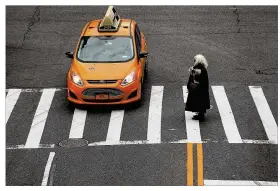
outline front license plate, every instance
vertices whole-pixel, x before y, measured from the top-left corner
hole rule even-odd
[[[106,94],[97,94],[96,97],[97,100],[104,100],[109,99],[109,96]]]

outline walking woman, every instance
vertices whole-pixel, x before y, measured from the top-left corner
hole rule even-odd
[[[205,115],[207,109],[210,109],[209,87],[209,83],[207,70],[208,64],[206,59],[203,55],[199,54],[194,57],[194,65],[189,69],[190,73],[189,80],[187,85],[188,91],[188,96],[185,108],[186,111],[196,112],[197,114],[191,119],[202,121],[206,120],[205,119],[204,113]]]

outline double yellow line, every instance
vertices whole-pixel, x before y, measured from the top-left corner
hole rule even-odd
[[[193,162],[193,143],[187,143],[187,162],[186,166],[187,170],[187,185],[189,186],[193,186],[194,184],[194,180],[193,173],[194,175]],[[202,186],[204,185],[203,176],[203,154],[202,145],[203,144],[199,143],[197,145],[196,143],[197,149],[197,180],[198,186]]]

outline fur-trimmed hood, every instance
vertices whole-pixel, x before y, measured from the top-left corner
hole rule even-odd
[[[203,55],[199,54],[197,54],[194,58],[194,63],[193,67],[199,64],[202,64],[206,70],[207,66],[208,68],[208,63],[206,59]]]

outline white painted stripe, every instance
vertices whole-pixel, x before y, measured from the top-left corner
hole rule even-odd
[[[274,141],[266,140],[254,140],[242,139],[243,143],[259,144],[278,144]]]
[[[49,180],[50,178],[49,182],[49,186],[53,186],[54,172],[55,172],[56,164],[53,164],[51,170],[50,171]]]
[[[167,143],[192,143],[194,142],[187,139],[181,139],[181,140],[166,142]],[[213,142],[210,140],[202,140],[200,141],[195,142],[197,143],[202,143]]]
[[[67,88],[43,88],[45,89],[39,88],[24,88],[26,89],[21,89],[21,92],[43,92],[45,90],[49,90],[52,89],[50,90],[55,89],[53,90],[57,91],[67,90]],[[18,90],[16,89],[6,89],[6,93],[7,92],[10,90]]]
[[[181,139],[183,140],[170,141],[158,143],[153,143],[149,142],[146,140],[142,140],[126,141],[122,141],[108,142],[104,141],[98,142],[89,143],[88,146],[96,146],[115,145],[133,145],[140,144],[138,145],[145,144],[182,144],[191,143],[190,141],[186,139]],[[274,142],[272,142],[268,140],[250,140],[244,139],[243,138],[242,143],[233,143],[236,144],[277,144]],[[9,145],[5,147],[7,148],[6,149],[14,150],[19,149],[28,149],[30,148],[25,148],[25,145]],[[215,140],[206,139],[199,142],[204,144],[207,143],[222,143],[227,142],[227,140],[223,140],[219,141]],[[54,144],[39,144],[38,148],[55,148],[56,145]]]
[[[190,144],[191,143],[200,143],[201,141],[201,136],[200,132],[199,121],[197,120],[193,120],[194,113],[193,112],[185,111],[185,116],[186,128],[187,138]]]
[[[162,106],[163,94],[164,86],[152,86],[151,93],[149,111],[148,124],[147,137],[147,141],[150,143],[160,143],[161,141],[161,120]]]
[[[71,127],[69,135],[69,138],[82,138],[83,136],[84,129],[87,113],[87,111],[86,110],[82,110],[75,108],[72,121]]]
[[[278,184],[278,182],[262,181],[258,181],[240,180],[204,180],[204,185],[207,186],[277,186]]]
[[[54,97],[55,89],[45,89],[42,94],[32,123],[30,130],[25,146],[25,148],[38,148],[44,128],[45,124],[52,101],[53,97]]]
[[[148,140],[137,140],[133,141],[123,141],[109,142],[105,141],[97,142],[89,143],[88,146],[98,146],[113,145],[130,145],[145,144],[150,144],[146,141]]]
[[[25,148],[25,145],[10,145],[5,147],[7,148],[5,149],[28,149],[30,148]],[[55,146],[55,144],[39,144],[38,148],[54,148]]]
[[[183,95],[184,103],[186,103],[188,95],[188,91],[187,86],[183,86]]]
[[[106,144],[114,143],[118,143],[120,140],[122,126],[124,114],[124,110],[113,110],[111,113],[111,115],[108,129],[106,141]]]
[[[6,97],[6,124],[9,119],[11,114],[18,99],[21,92],[21,89],[10,89],[8,92],[7,96]]]
[[[217,105],[221,118],[225,132],[226,135],[229,143],[242,143],[242,140],[239,133],[230,105],[223,86],[212,86],[213,93],[216,101]]]
[[[192,119],[195,114],[195,113],[189,111],[185,111],[185,117],[186,127],[187,139],[189,143],[201,143],[201,135],[200,131],[199,122],[198,120],[194,120]],[[183,86],[183,91],[184,103],[186,103],[188,95],[187,88],[187,86]]]
[[[51,167],[53,159],[55,155],[55,152],[50,152],[49,156],[45,169],[43,178],[42,183],[41,185],[43,186],[47,186],[49,175],[49,174]]]
[[[25,145],[8,145],[10,146],[6,146],[6,149],[25,149]]]
[[[275,120],[273,116],[271,111],[264,94],[261,87],[259,86],[249,86],[250,91],[256,106],[260,117],[262,121],[263,125],[269,140],[275,142],[276,144],[278,140],[277,137],[278,128]]]
[[[124,145],[133,144],[146,144],[149,142],[146,140],[137,140],[133,141],[120,141],[120,144]]]

